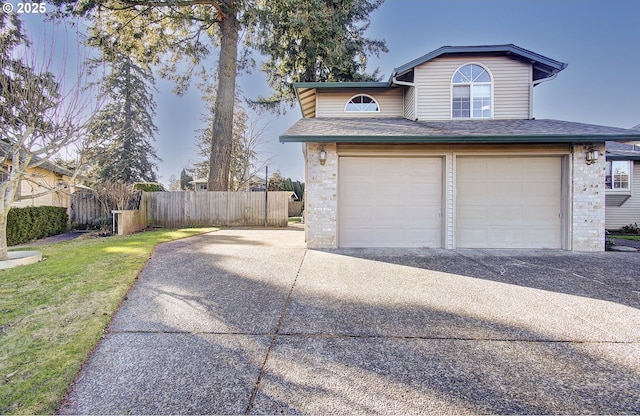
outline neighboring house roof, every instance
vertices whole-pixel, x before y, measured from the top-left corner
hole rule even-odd
[[[73,172],[54,163],[47,160],[34,156],[32,160],[31,164],[39,163],[37,167],[51,171],[62,175],[73,176],[74,172]],[[11,146],[4,142],[0,141],[0,157],[5,158],[5,155],[9,161],[12,155],[8,154],[11,150]]]
[[[629,160],[640,161],[640,147],[632,144],[619,143],[613,142],[608,142],[606,145],[606,160]]]
[[[444,46],[394,69],[390,78],[389,83],[393,82],[394,77],[400,77],[420,65],[436,58],[449,55],[464,56],[482,55],[483,56],[506,56],[533,65],[533,81],[551,77],[566,68],[568,64],[560,62],[525,49],[512,44],[507,44],[503,45],[458,46]]]
[[[369,143],[401,142],[408,143],[505,143],[586,142],[619,140],[623,141],[640,140],[640,132],[626,129],[563,121],[538,119],[504,120],[463,120],[441,121],[412,121],[400,118],[304,118],[298,121],[279,138],[281,142],[338,142]]]
[[[188,183],[190,184],[204,184],[208,183],[208,180],[203,178],[198,179],[194,180],[193,180]]]

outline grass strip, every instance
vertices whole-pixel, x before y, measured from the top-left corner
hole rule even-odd
[[[640,241],[640,235],[608,235],[607,237],[611,239],[622,239],[629,240]]]
[[[52,414],[58,406],[80,367],[100,339],[106,326],[125,295],[146,263],[156,244],[217,230],[213,228],[160,230],[106,238],[83,239],[32,248],[41,251],[46,260],[37,264],[0,271],[0,414]]]

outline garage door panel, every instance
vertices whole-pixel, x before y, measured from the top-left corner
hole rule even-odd
[[[376,193],[381,196],[384,195],[384,197],[390,200],[394,200],[403,201],[407,198],[407,191],[404,187],[400,186],[394,186],[391,184],[377,183],[374,188]],[[371,194],[368,195],[371,196]]]
[[[365,183],[357,183],[352,182],[343,184],[342,188],[343,192],[352,196],[354,200],[356,199],[365,197],[369,195],[373,192],[375,192],[375,188],[373,184]]]
[[[442,201],[442,163],[441,158],[340,157],[339,178],[340,191],[339,206],[339,245],[345,247],[440,247],[442,238],[440,213]],[[370,215],[365,218],[357,218],[358,210],[364,210],[366,206]],[[361,192],[364,187],[372,192]],[[369,173],[364,176],[363,171]]]
[[[372,207],[363,205],[351,205],[344,208],[341,214],[345,221],[348,221],[349,224],[357,224],[361,223],[368,224],[373,220]]]
[[[562,221],[558,214],[561,208],[561,157],[457,157],[456,165],[456,246],[462,248],[561,248]]]

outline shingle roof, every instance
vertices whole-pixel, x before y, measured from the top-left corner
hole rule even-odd
[[[579,142],[621,140],[640,140],[640,132],[626,129],[563,121],[526,119],[522,120],[464,120],[442,121],[412,121],[401,118],[302,118],[280,136],[280,142],[356,142],[369,143],[373,142],[434,143],[505,143],[540,142]]]
[[[629,144],[623,143],[609,142],[606,146],[606,160],[640,160],[640,151],[635,149],[640,149],[640,147]]]
[[[394,76],[402,74],[422,64],[438,57],[450,55],[504,55],[533,65],[533,81],[550,77],[566,68],[568,64],[552,59],[512,44],[505,44],[503,45],[452,46],[444,46],[426,54],[393,70],[390,80],[392,80]]]
[[[49,170],[62,175],[73,176],[73,172],[54,163],[50,161],[46,160],[43,161],[41,157],[34,156],[30,165],[38,165],[37,167],[44,169]],[[7,154],[11,151],[11,146],[7,143],[0,141],[0,157],[4,158],[6,156],[8,160],[11,160],[11,154]]]

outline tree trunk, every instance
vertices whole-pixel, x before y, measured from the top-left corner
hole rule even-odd
[[[239,26],[236,14],[237,10],[233,0],[223,0],[223,9],[225,13],[220,23],[220,53],[218,67],[218,85],[214,107],[214,115],[211,146],[208,185],[208,191],[227,191],[232,147],[233,121],[233,114],[237,68],[238,33]]]
[[[7,232],[7,220],[9,208],[6,208],[4,205],[0,207],[0,261],[8,260]]]

